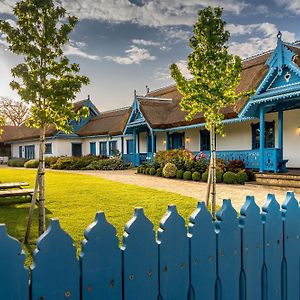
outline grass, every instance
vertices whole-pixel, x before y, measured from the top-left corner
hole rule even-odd
[[[70,234],[74,241],[79,252],[83,237],[84,229],[92,222],[97,211],[104,211],[108,221],[116,227],[119,238],[122,236],[125,224],[132,217],[134,208],[138,206],[143,207],[146,215],[153,223],[157,230],[159,222],[166,210],[168,204],[173,204],[177,205],[178,211],[187,222],[190,215],[196,207],[197,200],[193,198],[158,190],[119,183],[87,175],[48,171],[46,174],[46,204],[47,222],[52,218],[59,218],[62,228]],[[26,203],[22,200],[16,198],[14,199],[0,199],[0,223],[5,223],[8,229],[8,233],[22,242],[24,238],[29,207],[29,203]],[[5,182],[25,181],[29,183],[31,188],[33,187],[36,173],[34,170],[26,170],[7,168],[0,168],[0,181]],[[29,246],[24,247],[27,254],[32,252],[35,247],[35,242],[37,238],[37,208],[36,208]]]

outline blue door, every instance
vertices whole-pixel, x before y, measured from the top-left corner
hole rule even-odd
[[[100,148],[99,152],[101,156],[107,156],[107,142],[99,142],[99,150]]]
[[[25,158],[28,159],[34,159],[35,157],[35,149],[34,145],[28,145],[30,146],[25,146]]]
[[[133,140],[127,140],[127,154],[132,154],[133,152]]]
[[[96,143],[95,142],[91,142],[90,145],[90,154],[94,156],[96,155]]]
[[[183,134],[179,133],[175,133],[171,135],[171,140],[170,138],[171,144],[171,149],[180,149],[184,147],[183,138],[184,137]]]

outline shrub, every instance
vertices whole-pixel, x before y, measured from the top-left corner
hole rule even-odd
[[[163,176],[162,175],[162,168],[158,168],[156,171],[156,175],[159,177]]]
[[[219,171],[216,171],[216,181],[217,183],[221,183],[222,181],[223,173]]]
[[[78,157],[59,157],[56,162],[52,166],[53,169],[57,169],[74,170],[79,170],[84,169],[93,162],[102,161],[106,160],[102,159],[98,156],[94,156],[88,155],[90,156]]]
[[[185,171],[183,174],[183,179],[186,180],[191,180],[192,179],[192,175],[191,171]]]
[[[167,163],[163,168],[163,173],[164,177],[168,178],[172,178],[176,176],[176,174],[177,168],[175,164],[171,163]]]
[[[227,172],[223,175],[223,179],[224,183],[229,184],[235,184],[237,181],[237,177],[235,173],[229,171]]]
[[[227,170],[227,162],[223,159],[217,158],[216,163],[216,171],[218,172],[225,173]]]
[[[208,171],[205,171],[202,175],[202,180],[206,182],[208,181]]]
[[[249,169],[246,169],[245,172],[247,173],[248,177],[248,181],[255,181],[255,172],[254,174],[253,170]]]
[[[183,177],[184,172],[181,168],[180,170],[177,170],[176,173],[176,178],[178,179],[182,179]]]
[[[236,179],[238,183],[243,184],[248,181],[248,177],[247,173],[243,170],[239,171],[236,175]]]
[[[30,160],[28,161],[24,164],[25,169],[26,168],[38,168],[39,162],[38,160]]]
[[[149,174],[152,176],[156,175],[156,169],[153,167],[151,167],[149,171]]]
[[[28,160],[29,159],[19,158],[11,158],[13,159],[9,159],[7,163],[8,166],[15,167],[24,167],[24,165]]]
[[[208,166],[208,163],[206,159],[197,159],[199,160],[195,160],[194,167],[196,171],[202,174],[203,173],[204,173]]]
[[[191,160],[190,161],[186,161],[184,167],[184,169],[187,171],[191,171],[192,173],[194,169],[195,172],[195,161]]]
[[[232,173],[237,173],[245,168],[245,165],[243,161],[241,160],[231,160],[230,162],[229,160],[227,167],[227,171],[234,172]]]
[[[193,159],[193,154],[191,151],[184,149],[174,149],[170,150],[160,151],[156,153],[154,161],[160,165],[164,165],[169,162],[175,164],[175,166],[179,168],[178,169],[182,168],[183,165],[185,161],[188,161]]]
[[[47,168],[51,168],[57,161],[59,158],[59,157],[52,156],[50,157],[45,157],[45,165]]]
[[[192,173],[192,180],[195,181],[199,181],[201,178],[201,174],[198,172],[196,171]]]
[[[150,167],[146,167],[146,169],[145,174],[148,175],[150,174]]]
[[[123,170],[133,167],[131,166],[133,165],[124,163],[120,158],[116,157],[111,157],[113,158],[105,159],[99,159],[101,160],[91,162],[85,169],[92,170]]]

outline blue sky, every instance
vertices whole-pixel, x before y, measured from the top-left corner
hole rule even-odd
[[[300,0],[273,0],[265,1],[247,0],[243,1],[235,0],[128,0],[59,0],[69,13],[78,16],[80,21],[71,35],[71,40],[65,51],[71,60],[80,64],[82,74],[89,76],[91,83],[78,94],[78,100],[86,98],[89,93],[93,101],[101,111],[131,105],[133,98],[133,92],[135,88],[140,96],[145,93],[147,84],[151,90],[173,83],[169,73],[169,67],[171,63],[178,63],[179,67],[187,74],[185,63],[190,50],[188,46],[188,39],[192,34],[192,26],[197,19],[197,11],[208,5],[216,6],[220,4],[224,9],[224,18],[231,33],[229,45],[230,51],[244,58],[274,48],[276,41],[276,35],[279,29],[283,32],[283,39],[290,42],[300,39]],[[16,93],[10,90],[8,85],[11,79],[10,69],[22,59],[8,52],[4,36],[0,34],[0,96],[8,96],[18,99]],[[0,0],[0,18],[12,20],[11,7],[17,2],[13,0]]]

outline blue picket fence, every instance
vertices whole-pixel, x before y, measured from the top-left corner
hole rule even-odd
[[[170,206],[162,219],[156,236],[153,225],[145,215],[142,208],[135,209],[134,216],[126,225],[121,249],[114,227],[106,221],[104,213],[97,213],[95,220],[85,231],[80,258],[76,258],[76,249],[70,236],[61,229],[57,219],[52,219],[47,230],[37,242],[37,249],[34,254],[34,264],[28,269],[24,268],[25,255],[19,242],[7,234],[5,225],[0,225],[0,300],[61,300],[65,299],[84,300],[100,299],[109,300],[127,299],[134,300],[244,300],[294,300],[300,297],[299,287],[300,283],[299,269],[300,255],[300,209],[293,193],[289,192],[281,208],[273,195],[268,195],[267,200],[261,211],[252,197],[248,197],[238,217],[229,200],[225,199],[214,223],[204,203],[200,203],[192,215],[187,229],[184,219],[179,215],[175,206]]]

